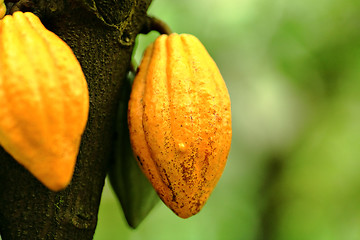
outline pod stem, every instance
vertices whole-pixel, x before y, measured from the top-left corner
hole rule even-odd
[[[148,33],[151,31],[156,31],[160,33],[161,34],[165,34],[169,35],[173,32],[172,31],[168,25],[163,21],[155,17],[147,16],[147,17],[142,30],[141,33],[147,34]]]

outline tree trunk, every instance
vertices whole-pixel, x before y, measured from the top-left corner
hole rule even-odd
[[[45,26],[59,36],[72,48],[80,63],[87,79],[90,97],[90,107],[89,118],[86,129],[82,137],[82,141],[72,182],[65,190],[58,192],[52,192],[45,187],[0,147],[0,232],[3,240],[12,239],[92,239],[96,227],[98,210],[112,147],[115,125],[115,119],[121,86],[129,67],[135,38],[142,28],[146,20],[146,12],[151,0],[33,0],[23,6],[39,16]]]

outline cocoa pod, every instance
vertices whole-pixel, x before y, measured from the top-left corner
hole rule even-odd
[[[194,36],[187,34],[160,35],[152,45],[146,49],[138,73],[135,78],[129,103],[128,121],[132,148],[137,157],[140,167],[153,186],[164,203],[180,217],[186,218],[198,213],[207,200],[222,174],[230,148],[232,135],[230,98],[224,81],[215,63],[199,40]]]
[[[0,22],[0,145],[16,160],[27,169],[48,188],[55,191],[65,188],[71,181],[82,135],[87,122],[89,107],[89,99],[86,81],[80,65],[69,46],[56,35],[45,28],[38,17],[31,13],[16,12],[12,15],[6,15]]]

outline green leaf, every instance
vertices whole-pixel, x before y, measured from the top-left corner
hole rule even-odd
[[[130,75],[124,84],[118,111],[117,126],[117,135],[114,147],[114,153],[111,165],[109,171],[109,177],[110,183],[120,203],[127,221],[130,227],[135,228],[142,222],[159,200],[159,197],[148,180],[140,169],[131,149],[127,120],[127,115],[128,101],[131,90],[131,80],[134,76]]]

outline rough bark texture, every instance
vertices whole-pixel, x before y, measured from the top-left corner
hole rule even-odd
[[[146,19],[146,10],[152,0],[33,0],[29,6],[41,19],[46,27],[67,42],[74,52],[80,62],[87,80],[90,94],[90,110],[88,123],[82,141],[72,182],[65,190],[55,193],[46,188],[0,147],[0,232],[3,240],[12,239],[92,239],[96,227],[99,204],[112,146],[115,119],[121,86],[128,69],[134,44],[135,38],[140,31]]]

